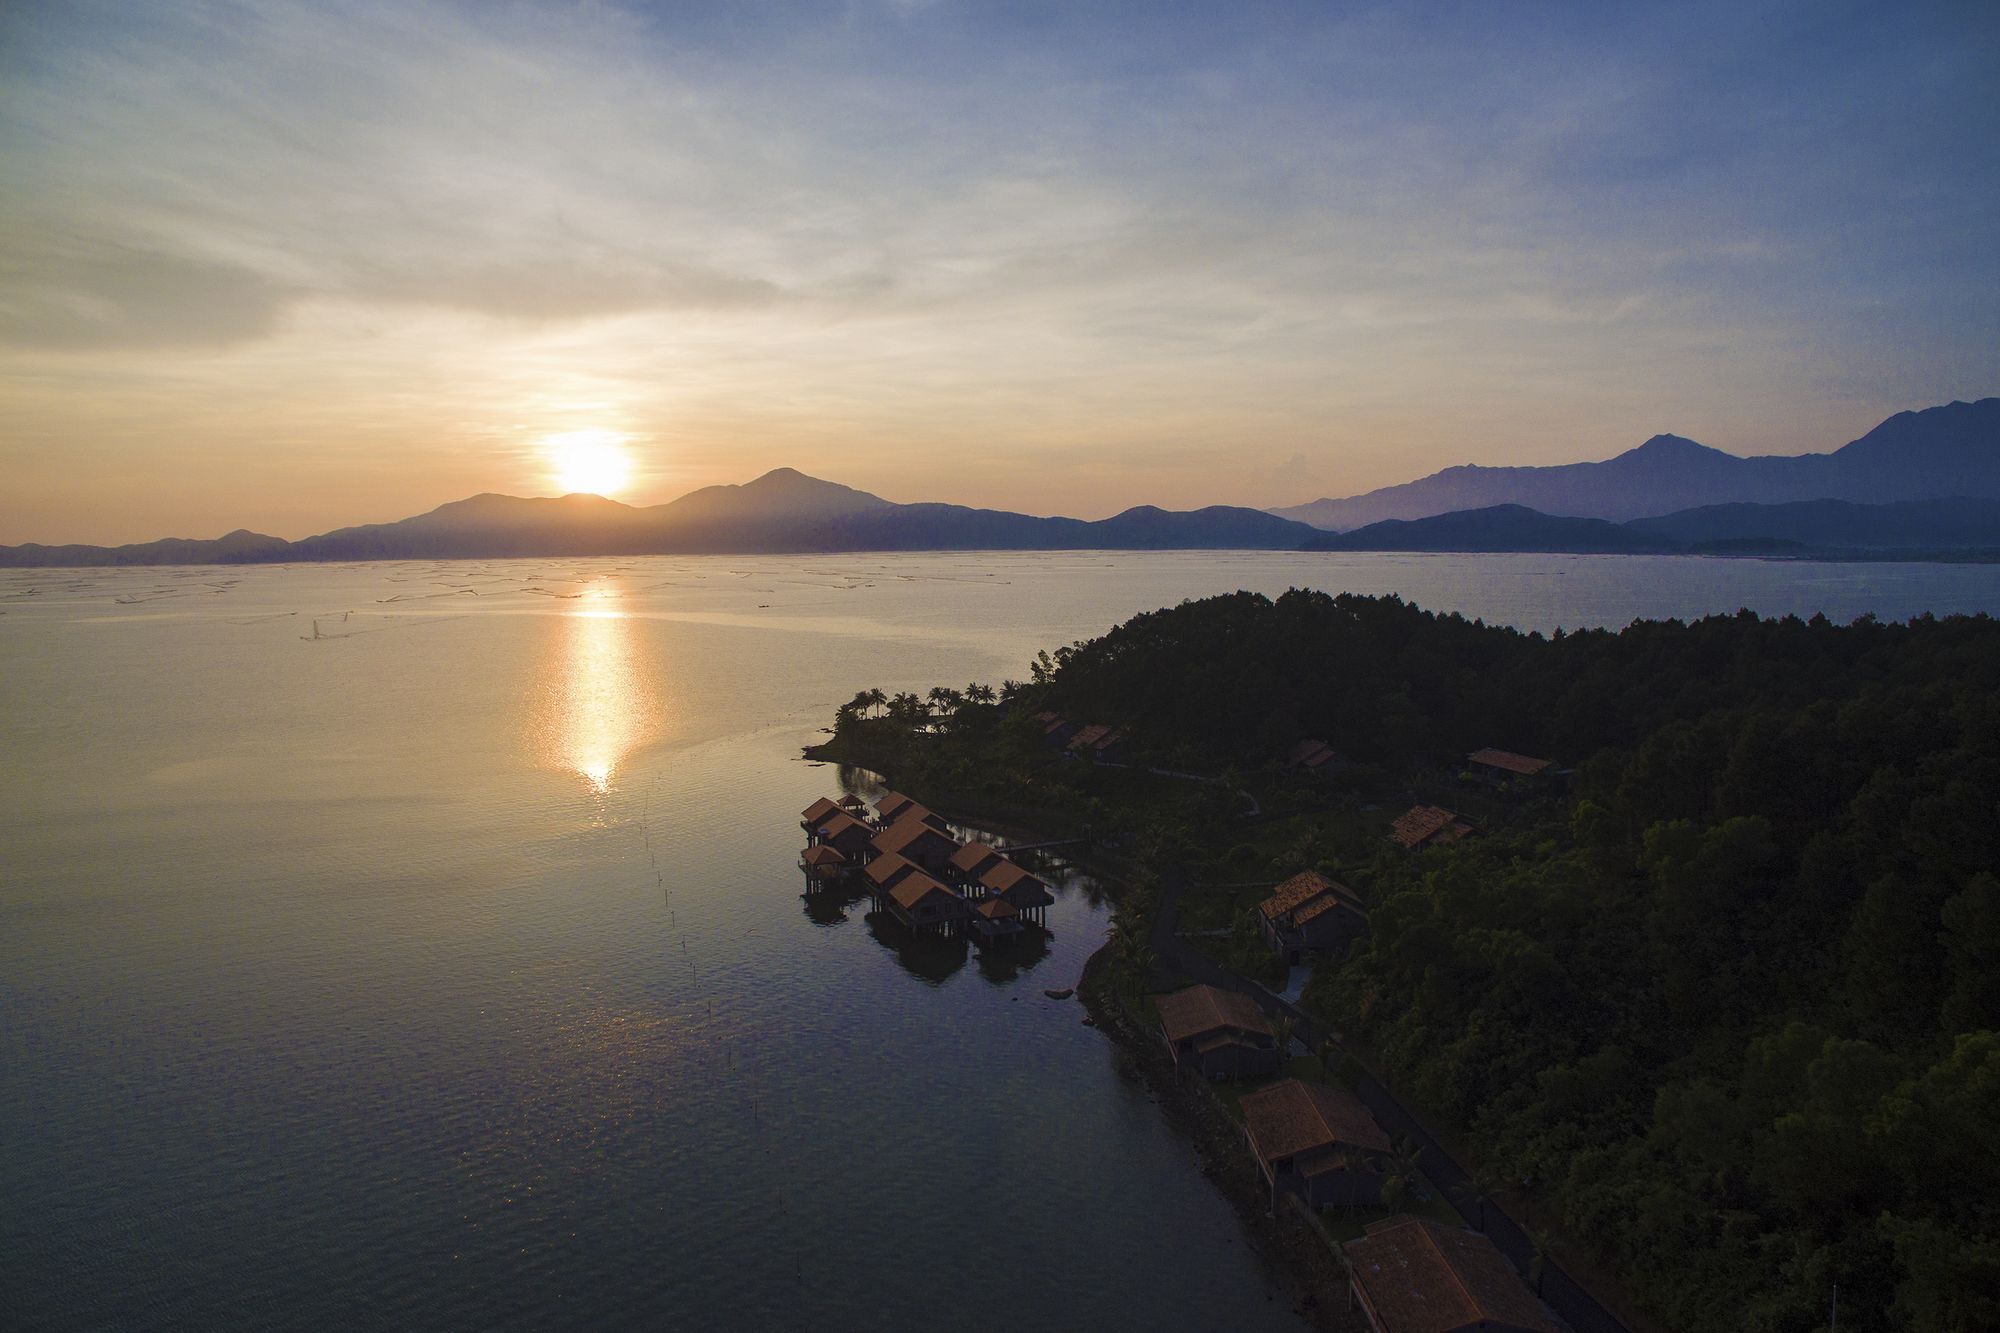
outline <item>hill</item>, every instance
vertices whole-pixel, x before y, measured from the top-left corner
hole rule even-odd
[[[1389,519],[1415,519],[1506,504],[1521,505],[1549,514],[1621,521],[1728,503],[1770,504],[1819,499],[1877,502],[1955,497],[2000,498],[2000,397],[1893,415],[1865,435],[1826,455],[1738,457],[1675,435],[1659,435],[1609,460],[1542,467],[1455,466],[1422,479],[1344,499],[1327,498],[1270,512],[1329,530],[1346,531]]]
[[[343,528],[291,543],[242,531],[214,541],[173,540],[118,548],[30,545],[0,548],[0,566],[217,563],[678,554],[769,554],[879,550],[1084,549],[1296,549],[1316,530],[1255,509],[1219,506],[1183,512],[1141,506],[1104,520],[1088,521],[930,503],[900,504],[782,467],[745,484],[705,487],[664,505],[639,508],[590,494],[538,499],[483,493],[403,520]]]

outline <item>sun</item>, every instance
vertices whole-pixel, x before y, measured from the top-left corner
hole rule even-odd
[[[627,437],[607,430],[587,429],[547,435],[541,443],[560,491],[565,494],[582,492],[604,496],[614,495],[628,484],[632,469],[632,460],[626,448]]]

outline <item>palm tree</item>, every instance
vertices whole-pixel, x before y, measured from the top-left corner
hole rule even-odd
[[[1282,1063],[1289,1060],[1291,1047],[1296,1027],[1296,1019],[1288,1013],[1282,1013],[1272,1021],[1272,1028]]]
[[[977,682],[972,682],[965,691],[965,697],[971,702],[978,704],[991,704],[995,702],[995,690],[989,685]]]
[[[1414,1191],[1419,1178],[1422,1149],[1407,1137],[1395,1141],[1390,1160],[1391,1170],[1382,1187],[1382,1199],[1384,1206],[1398,1211]]]
[[[864,694],[865,706],[880,710],[885,708],[888,702],[888,697],[880,688],[871,688]]]

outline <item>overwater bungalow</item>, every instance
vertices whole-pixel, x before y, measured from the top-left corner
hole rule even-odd
[[[1345,1243],[1342,1256],[1350,1278],[1350,1307],[1363,1311],[1375,1333],[1467,1333],[1471,1330],[1494,1330],[1500,1333],[1559,1333],[1560,1326],[1486,1236],[1422,1218],[1399,1216],[1367,1226],[1365,1235]]]
[[[907,859],[895,853],[885,853],[874,858],[865,866],[864,875],[878,897],[882,896],[909,875],[922,873],[919,867]]]
[[[922,871],[916,871],[899,879],[883,901],[889,913],[911,930],[921,932],[949,933],[961,926],[970,912],[966,902],[937,880]]]
[[[867,802],[858,795],[850,792],[840,797],[837,804],[845,811],[857,817],[865,817],[867,810]]]
[[[1354,892],[1310,869],[1282,882],[1258,907],[1258,924],[1268,943],[1289,966],[1298,964],[1308,952],[1344,953],[1354,939],[1368,931],[1367,914]]]
[[[966,843],[951,857],[947,867],[947,877],[953,882],[963,885],[976,885],[979,875],[1003,858],[1002,852],[990,844],[975,841]]]
[[[923,809],[914,799],[894,791],[887,791],[875,801],[876,823],[881,827],[886,827],[894,823],[912,808]]]
[[[1046,925],[1046,910],[1055,900],[1042,880],[1002,856],[997,859],[980,874],[975,883],[982,896],[1003,899],[1011,904],[1024,920],[1040,925]]]
[[[1283,1059],[1274,1032],[1254,1002],[1246,995],[1203,984],[1155,998],[1161,1034],[1178,1069],[1190,1070],[1215,1080],[1268,1076],[1277,1072]]]
[[[1417,851],[1426,847],[1453,843],[1475,832],[1470,822],[1460,815],[1438,806],[1420,805],[1394,820],[1389,837],[1408,851]]]
[[[849,813],[838,803],[825,797],[816,800],[802,812],[800,826],[810,835],[817,827],[831,816],[838,813]]]
[[[1282,1193],[1295,1194],[1313,1209],[1341,1205],[1371,1205],[1379,1201],[1393,1145],[1367,1109],[1357,1098],[1343,1090],[1290,1078],[1245,1095],[1240,1102],[1248,1141],[1260,1171],[1271,1189],[1273,1209]]]
[[[837,810],[818,824],[807,828],[809,845],[823,845],[835,848],[851,861],[858,862],[868,854],[875,833],[870,827],[849,815]]]
[[[803,852],[799,863],[807,878],[809,889],[844,879],[853,871],[854,863],[835,847],[822,844],[807,847]]]
[[[968,924],[975,939],[982,944],[994,944],[1020,936],[1025,928],[1012,904],[1001,898],[988,898],[972,906]]]
[[[876,833],[870,845],[876,856],[893,853],[913,862],[932,874],[942,874],[962,844],[927,821],[914,810],[907,810],[902,818]]]

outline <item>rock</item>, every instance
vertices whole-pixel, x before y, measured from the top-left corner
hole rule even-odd
[[[1093,1028],[1097,1026],[1097,1021],[1092,1017],[1086,1014],[1081,1021],[1084,1026]]]
[[[1049,989],[1044,991],[1045,996],[1054,1000],[1066,1000],[1074,994],[1073,988],[1066,988],[1062,989]]]

